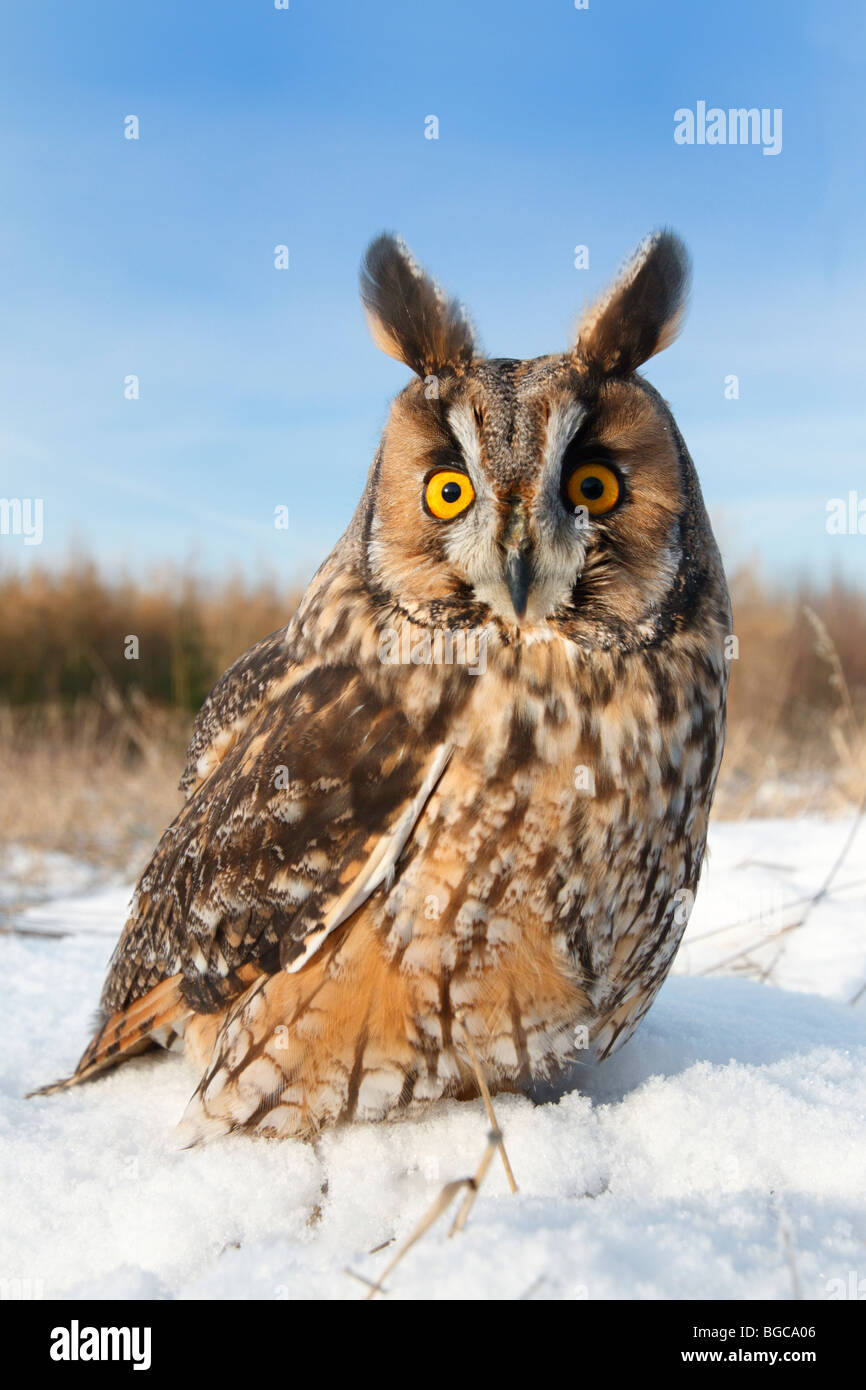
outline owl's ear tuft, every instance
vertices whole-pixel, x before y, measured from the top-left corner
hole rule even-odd
[[[384,352],[404,363],[424,379],[449,367],[459,371],[469,365],[475,353],[472,329],[462,308],[456,300],[450,300],[416,262],[403,242],[392,234],[382,234],[371,243],[365,255],[360,274],[361,296],[373,339]]]
[[[661,231],[651,235],[642,242],[613,285],[584,317],[578,330],[575,353],[581,361],[606,373],[620,375],[630,374],[649,358],[670,345],[680,329],[687,296],[690,274],[690,261],[685,245],[673,232]]]

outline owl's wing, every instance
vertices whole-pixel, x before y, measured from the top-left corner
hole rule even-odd
[[[225,672],[205,700],[195,719],[184,772],[179,785],[186,796],[190,796],[206,778],[237,739],[251,716],[262,703],[273,696],[272,686],[285,677],[292,664],[289,646],[289,628],[284,626],[262,639],[235,661]]]
[[[217,1012],[260,974],[295,969],[389,877],[449,759],[449,743],[418,730],[354,664],[328,665],[321,660],[287,661],[283,635],[274,634],[239,663],[239,687],[221,681],[191,748],[190,766],[196,771],[189,798],[161,840],[138,885],[129,917],[114,953],[101,1000],[106,1021],[82,1058],[73,1080],[83,1079],[159,1034],[163,1040],[188,1014]]]

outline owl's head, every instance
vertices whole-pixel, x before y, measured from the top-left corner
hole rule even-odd
[[[359,516],[368,581],[374,591],[418,621],[451,626],[496,622],[508,642],[551,626],[573,637],[632,647],[654,639],[718,563],[695,472],[667,406],[636,369],[673,340],[680,322],[688,281],[688,254],[679,239],[665,231],[645,241],[612,287],[584,317],[567,351],[530,360],[488,359],[479,353],[463,310],[438,289],[397,239],[383,234],[370,245],[361,271],[361,296],[376,344],[417,374],[393,403]]]

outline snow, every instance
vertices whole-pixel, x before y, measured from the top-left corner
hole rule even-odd
[[[511,1196],[495,1159],[464,1231],[450,1240],[446,1216],[407,1255],[385,1284],[390,1298],[826,1298],[863,1280],[866,1215],[866,991],[851,1005],[866,981],[866,827],[861,826],[829,892],[809,908],[843,846],[852,822],[789,820],[712,825],[709,864],[674,972],[631,1044],[600,1068],[580,1067],[562,1099],[541,1105],[510,1095],[495,1102],[520,1192]],[[194,1150],[178,1150],[173,1131],[197,1079],[182,1056],[149,1054],[85,1087],[50,1098],[23,1100],[26,1089],[65,1073],[81,1051],[130,889],[54,857],[45,868],[39,894],[8,890],[3,899],[16,931],[0,935],[0,963],[6,983],[0,1075],[1,1278],[49,1297],[169,1298],[363,1298],[363,1279],[374,1280],[448,1180],[471,1173],[481,1157],[488,1129],[480,1101],[439,1105],[421,1119],[332,1131],[313,1145],[232,1136]],[[33,873],[24,851],[12,850],[2,860],[7,886],[16,868]]]

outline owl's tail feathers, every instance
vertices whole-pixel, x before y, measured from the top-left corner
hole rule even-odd
[[[124,1009],[114,1013],[101,1026],[82,1056],[72,1075],[28,1093],[28,1097],[47,1095],[66,1089],[92,1078],[116,1064],[158,1043],[170,1048],[175,1038],[182,1035],[185,1022],[191,1012],[190,1006],[181,995],[182,976],[179,974],[163,981]]]

